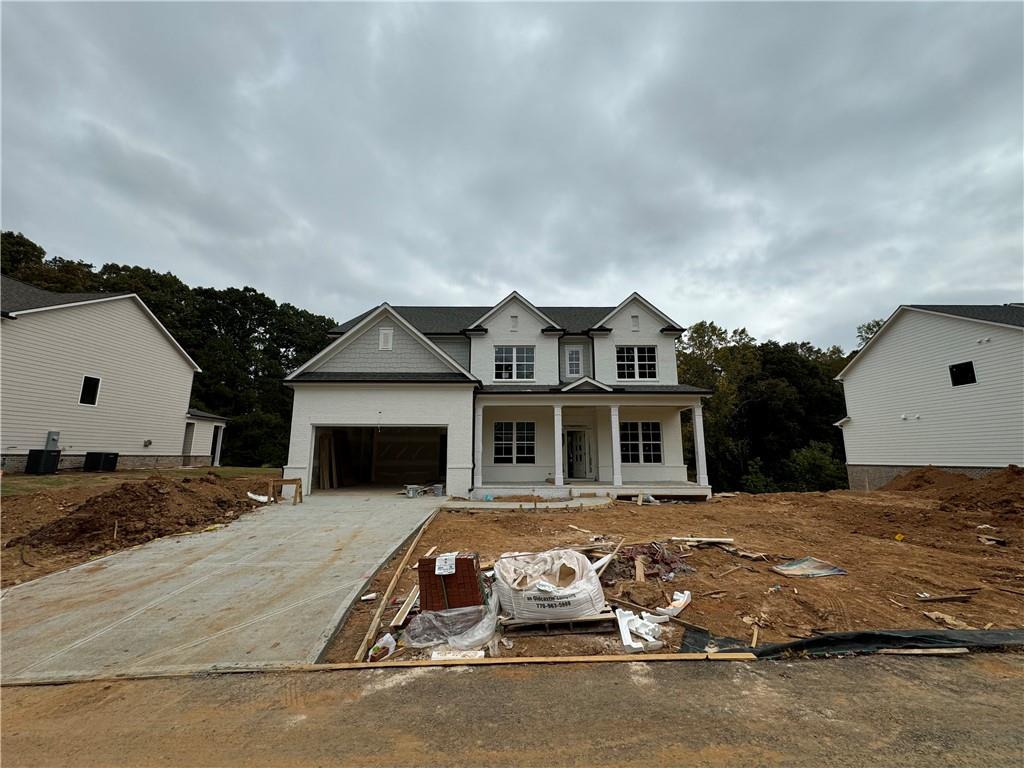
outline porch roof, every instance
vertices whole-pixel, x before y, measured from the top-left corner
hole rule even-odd
[[[611,385],[611,391],[595,388],[580,388],[565,390],[563,385],[552,386],[548,385],[484,385],[479,388],[479,394],[497,394],[550,395],[555,394],[569,396],[597,396],[612,397],[625,394],[667,394],[708,395],[712,394],[711,390],[684,384],[674,385]]]

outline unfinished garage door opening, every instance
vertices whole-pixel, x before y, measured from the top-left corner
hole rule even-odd
[[[316,428],[312,481],[313,489],[329,490],[360,485],[401,486],[409,484],[426,485],[445,482],[447,459],[447,431],[445,427],[367,427],[335,426]]]

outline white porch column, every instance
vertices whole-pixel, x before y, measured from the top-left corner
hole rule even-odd
[[[622,486],[621,455],[619,416],[619,409],[618,405],[611,405],[610,410],[611,441],[612,443],[612,464],[613,486]]]
[[[693,407],[693,430],[697,480],[697,484],[705,486],[709,484],[708,480],[705,451],[702,411],[702,405],[699,403]]]
[[[554,420],[554,434],[553,438],[554,448],[554,486],[564,486],[562,442],[562,407],[559,403],[553,406]]]
[[[476,403],[474,413],[473,452],[474,461],[473,480],[473,488],[480,488],[483,484],[482,476],[483,454],[483,406]]]

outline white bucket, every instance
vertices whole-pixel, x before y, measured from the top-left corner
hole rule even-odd
[[[418,496],[420,490],[420,486],[416,485],[406,485],[405,490],[406,496],[410,498],[414,498]]]
[[[440,497],[444,496],[444,484],[434,484],[432,487],[433,495],[436,497]]]

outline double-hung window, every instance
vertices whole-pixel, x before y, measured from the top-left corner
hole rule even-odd
[[[507,346],[495,345],[494,350],[494,380],[534,380],[535,354],[533,346]]]
[[[657,358],[655,346],[616,346],[616,367],[618,379],[657,379]]]
[[[496,421],[494,425],[494,464],[535,464],[535,422]]]
[[[622,463],[633,464],[662,464],[662,447],[661,424],[655,421],[642,421],[640,422],[620,422],[620,450]]]
[[[566,349],[565,369],[567,378],[578,378],[582,376],[582,366],[583,346],[567,346]]]

